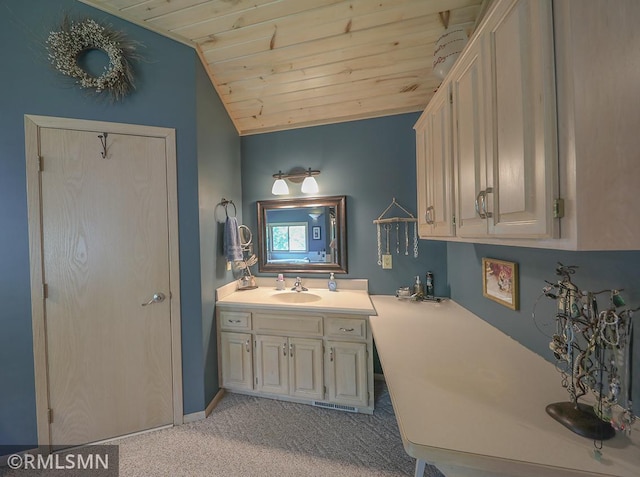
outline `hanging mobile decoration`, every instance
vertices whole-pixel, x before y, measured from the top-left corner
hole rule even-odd
[[[395,246],[396,250],[396,254],[400,254],[400,222],[404,222],[405,257],[409,255],[409,223],[414,223],[414,258],[418,258],[418,247],[417,220],[414,215],[398,203],[394,197],[391,203],[373,223],[376,224],[377,242],[377,263],[384,268],[391,268],[391,259],[392,257],[390,249],[390,232],[392,224],[396,223],[396,241]],[[384,218],[385,215],[394,205],[407,215],[406,217],[394,217]],[[381,224],[385,227],[386,233],[386,253],[382,255],[382,249]]]
[[[66,15],[62,21],[59,31],[52,31],[46,41],[51,63],[60,73],[73,79],[81,88],[93,90],[95,94],[108,93],[113,101],[121,100],[135,88],[132,61],[139,59],[136,50],[138,42],[127,40],[123,33],[102,25],[91,19],[73,21]],[[108,56],[108,64],[101,75],[95,76],[82,67],[79,62],[83,54],[92,50],[99,50]]]

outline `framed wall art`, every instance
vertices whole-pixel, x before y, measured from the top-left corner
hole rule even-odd
[[[320,226],[313,226],[312,229],[312,236],[313,240],[320,240],[321,238],[321,230]]]
[[[497,302],[513,310],[518,310],[519,304],[518,275],[518,264],[516,263],[490,258],[482,258],[482,265],[483,296]]]

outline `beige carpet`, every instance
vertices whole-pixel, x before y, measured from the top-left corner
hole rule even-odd
[[[120,473],[121,477],[174,476],[201,476],[252,477],[256,476],[307,477],[377,477],[413,476],[415,462],[404,451],[388,393],[382,381],[376,381],[376,410],[372,416],[323,409],[305,405],[227,393],[207,420],[120,440]],[[435,468],[428,468],[424,475],[442,476]]]
[[[355,414],[274,400],[227,393],[212,414],[205,420],[112,441],[119,446],[120,462],[120,477],[178,477],[196,476],[247,477],[266,476],[291,477],[396,477],[413,475],[415,462],[404,451],[388,393],[383,381],[376,381],[376,409],[373,415]],[[427,467],[425,476],[442,477],[441,473],[433,467]],[[20,470],[6,476],[20,477]]]

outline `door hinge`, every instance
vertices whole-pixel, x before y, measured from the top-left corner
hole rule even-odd
[[[449,95],[449,100],[450,104],[453,104],[453,96],[451,92]]]
[[[326,396],[327,393],[327,388],[326,386],[327,385],[323,386],[323,391]]]
[[[553,205],[553,217],[556,218],[563,218],[564,216],[564,199],[560,198],[558,198],[554,200]]]
[[[43,299],[47,299],[48,297],[48,284],[44,283],[42,285],[42,289]]]
[[[454,214],[452,217],[452,225],[455,226],[456,224],[456,217]]]
[[[38,171],[41,172],[42,172],[44,167],[43,160],[43,156],[38,156]]]
[[[49,423],[53,423],[53,411],[50,407],[48,410],[48,421]]]

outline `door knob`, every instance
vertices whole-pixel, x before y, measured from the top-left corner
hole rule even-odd
[[[154,294],[151,300],[147,302],[142,304],[141,306],[147,306],[155,303],[159,303],[165,300],[165,296],[163,293],[159,292]]]

